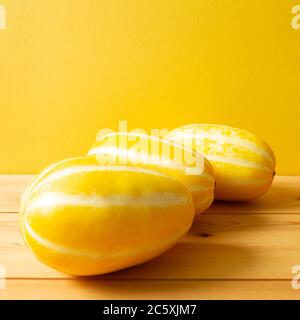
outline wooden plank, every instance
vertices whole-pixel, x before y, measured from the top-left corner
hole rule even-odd
[[[19,208],[20,200],[21,195],[29,181],[35,176],[32,175],[0,175],[0,212],[18,212]]]
[[[130,281],[108,281],[92,278],[90,279],[81,279],[57,280],[37,279],[20,280],[12,279],[7,281],[5,290],[0,290],[0,299],[89,299],[93,300],[120,299],[226,299],[292,299],[296,300],[300,299],[300,290],[296,290],[292,289],[290,281],[280,281],[276,280],[268,281],[226,281],[222,280],[216,281]]]
[[[151,279],[266,279],[291,279],[291,270],[294,265],[300,264],[300,214],[287,214],[283,215],[275,214],[203,214],[194,224],[189,234],[174,247],[166,253],[151,261],[142,265],[101,277],[104,279],[138,279],[142,280]],[[68,278],[69,276],[49,268],[37,260],[24,245],[19,232],[17,214],[1,214],[0,219],[0,264],[6,267],[8,278]]]
[[[300,176],[276,176],[271,190],[262,197],[254,201],[243,203],[223,202],[219,201],[214,203],[208,211],[208,213],[256,213],[254,214],[263,213],[300,213]],[[33,177],[32,175],[0,175],[0,212],[10,212],[14,213],[18,211],[19,207],[20,196],[26,185]]]
[[[207,213],[253,213],[257,214],[264,213],[300,213],[300,176],[276,176],[274,180],[273,184],[271,188],[266,194],[259,198],[255,200],[247,202],[233,202],[217,201],[208,209]]]

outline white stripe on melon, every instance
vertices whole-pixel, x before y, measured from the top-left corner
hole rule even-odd
[[[243,200],[250,200],[259,197],[268,190],[272,182],[275,172],[275,157],[273,151],[264,141],[253,134],[247,131],[222,125],[198,124],[194,124],[181,127],[168,134],[166,138],[177,143],[187,144],[192,146],[198,150],[201,147],[204,151],[204,156],[211,162],[215,169],[216,175],[216,185],[215,198],[221,200],[232,200],[236,201]]]

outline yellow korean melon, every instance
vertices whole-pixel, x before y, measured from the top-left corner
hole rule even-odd
[[[190,145],[194,150],[203,150],[203,154],[211,163],[214,167],[216,175],[216,183],[215,198],[221,200],[241,201],[250,200],[258,197],[265,193],[271,186],[275,172],[275,157],[271,148],[261,139],[255,135],[245,130],[222,125],[204,124],[193,124],[179,128],[166,135],[166,138],[174,142]]]
[[[194,206],[192,196],[185,186],[170,176],[145,168],[140,168],[127,165],[101,166],[95,157],[72,158],[58,163],[43,171],[27,188],[22,198],[22,203],[20,211],[20,218],[22,234],[27,245],[40,260],[52,267],[64,272],[75,275],[91,275],[102,274],[125,268],[142,263],[157,256],[171,247],[190,229],[194,216]]]
[[[214,198],[215,176],[213,166],[201,154],[197,153],[191,149],[158,137],[139,133],[126,133],[119,132],[107,134],[99,137],[89,151],[88,155],[96,155],[99,162],[106,164],[116,164],[129,163],[141,167],[152,169],[171,176],[177,179],[181,182],[189,189],[193,196],[197,214],[201,213],[207,209],[212,203]]]

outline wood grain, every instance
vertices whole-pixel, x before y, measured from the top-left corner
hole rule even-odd
[[[277,177],[270,191],[260,199],[247,203],[236,203],[216,202],[207,212],[196,219],[189,233],[173,248],[159,257],[142,265],[99,277],[75,278],[55,270],[38,261],[24,244],[19,231],[18,216],[19,199],[27,183],[34,176],[24,175],[0,175],[0,266],[6,269],[6,290],[0,290],[0,299],[128,299],[238,299],[300,299],[300,291],[291,288],[292,267],[300,264],[300,177]]]
[[[208,209],[207,213],[253,213],[257,214],[262,213],[300,213],[300,176],[276,176],[272,188],[267,193],[257,200],[243,203],[242,202],[232,203],[234,202],[217,201]],[[14,213],[18,212],[20,199],[22,193],[26,185],[34,176],[32,175],[0,175],[0,212],[10,212]]]
[[[296,300],[300,299],[300,290],[296,290],[292,289],[290,281],[267,280],[259,281],[228,281],[222,280],[214,281],[170,281],[166,280],[160,281],[110,281],[90,279],[91,280],[56,280],[40,279],[36,280],[32,279],[21,279],[17,280],[13,279],[6,282],[6,290],[0,290],[0,299],[89,299],[93,300],[122,299],[202,299],[223,299],[227,300],[234,299],[291,299]]]
[[[19,208],[21,194],[22,194],[26,186],[34,176],[32,175],[0,175],[0,212],[18,212]]]
[[[274,214],[239,214],[204,214],[193,226],[189,233],[173,248],[159,257],[145,264],[101,277],[108,279],[242,279],[291,279],[291,268],[295,265],[300,263],[300,214],[286,214],[282,215]],[[35,258],[24,245],[19,230],[17,214],[0,214],[0,221],[0,260],[7,270],[7,276],[11,278],[27,277],[42,278],[70,278],[69,276],[49,268]]]
[[[300,176],[276,176],[274,180],[273,184],[270,190],[265,194],[261,197],[255,200],[247,202],[241,202],[233,203],[235,202],[216,201],[208,210],[209,213],[253,213],[257,214],[262,213],[280,213],[278,214],[287,213],[300,213]]]

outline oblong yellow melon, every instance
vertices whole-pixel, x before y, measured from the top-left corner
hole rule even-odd
[[[193,196],[197,214],[201,213],[207,209],[211,204],[214,198],[215,177],[214,170],[211,164],[200,154],[195,152],[191,149],[158,137],[139,133],[126,133],[118,132],[104,135],[98,138],[88,153],[90,155],[96,155],[99,162],[107,164],[116,164],[129,163],[139,167],[144,167],[156,170],[174,177],[184,184],[189,189]]]
[[[211,163],[214,167],[216,175],[216,183],[215,198],[221,200],[241,201],[254,199],[265,193],[271,186],[275,172],[275,157],[273,152],[269,146],[261,139],[255,135],[245,130],[222,125],[204,124],[194,124],[175,129],[165,137],[171,141],[183,144],[188,144],[195,150],[203,150],[203,154]]]
[[[20,211],[20,217],[22,234],[27,245],[40,260],[52,267],[64,272],[75,275],[91,275],[102,274],[129,267],[144,262],[157,256],[171,247],[190,229],[194,216],[194,206],[192,196],[185,186],[172,177],[149,169],[126,165],[101,166],[95,157],[72,158],[58,163],[45,170],[29,185],[24,194]]]

